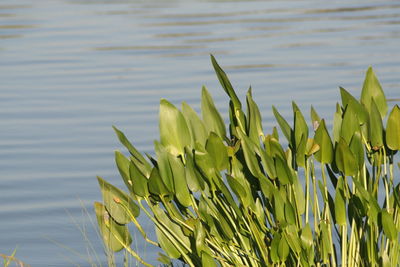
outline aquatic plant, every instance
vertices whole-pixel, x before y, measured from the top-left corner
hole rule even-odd
[[[122,132],[114,127],[117,136],[130,153],[129,158],[117,151],[115,155],[116,164],[127,189],[126,193],[98,177],[104,203],[95,202],[95,210],[104,242],[113,251],[125,250],[143,264],[150,267],[130,246],[132,241],[127,224],[134,223],[146,242],[163,249],[159,261],[168,265],[177,260],[191,266],[322,266],[395,266],[399,265],[400,186],[395,177],[395,155],[400,148],[400,108],[396,104],[390,111],[382,88],[372,69],[368,69],[359,99],[340,87],[341,103],[337,103],[331,133],[326,123],[311,107],[312,131],[296,103],[292,103],[294,121],[292,125],[273,107],[273,112],[285,142],[275,126],[269,134],[264,133],[260,111],[252,96],[251,87],[247,93],[245,110],[226,74],[211,55],[214,68],[222,87],[229,97],[229,121],[228,132],[208,90],[202,87],[201,118],[188,104],[182,103],[181,111],[165,99],[160,101],[160,140],[154,142],[155,157],[140,154]],[[154,225],[157,240],[151,240],[137,218],[143,212]]]

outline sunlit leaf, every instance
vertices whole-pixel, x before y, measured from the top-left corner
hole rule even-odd
[[[207,130],[207,132],[214,132],[218,134],[223,139],[226,135],[226,130],[223,119],[222,118],[220,114],[216,108],[212,98],[211,96],[205,87],[203,87],[202,90],[202,94],[201,107],[204,124]]]
[[[276,119],[280,127],[282,132],[290,144],[292,142],[291,138],[292,134],[292,130],[290,126],[287,122],[281,115],[274,106],[272,106],[273,112]]]
[[[125,247],[127,247],[131,244],[132,240],[128,230],[127,226],[118,224],[113,220],[103,204],[95,201],[94,206],[97,220],[101,236],[105,245],[112,251],[117,252],[121,250]]]
[[[390,114],[387,121],[386,132],[386,142],[388,147],[392,150],[400,150],[400,107],[397,105],[395,105],[390,113]]]
[[[370,141],[372,146],[373,150],[377,150],[381,147],[383,146],[383,130],[382,119],[379,112],[377,105],[376,105],[374,100],[372,100],[371,103],[370,115],[369,130]]]
[[[340,171],[341,171],[347,176],[353,176],[357,174],[358,170],[357,161],[353,153],[348,146],[346,142],[342,137],[336,147],[335,158],[336,165]]]
[[[210,132],[210,134],[207,140],[206,145],[206,149],[209,154],[213,160],[217,169],[217,170],[221,171],[226,169],[228,165],[228,158],[227,149],[226,147],[219,136],[213,132]]]
[[[385,95],[379,82],[371,66],[367,70],[361,94],[361,103],[365,106],[367,110],[371,113],[371,103],[373,99],[376,103],[376,105],[382,119],[386,114],[388,109]]]
[[[393,219],[392,215],[387,211],[386,210],[382,210],[381,214],[382,218],[382,222],[383,230],[386,236],[392,241],[398,240],[398,231]]]
[[[247,125],[248,133],[248,135],[253,142],[258,146],[260,142],[259,137],[263,135],[261,116],[259,109],[257,105],[254,101],[252,97],[251,88],[250,88],[246,96],[248,113],[247,118],[248,127]]]
[[[315,158],[320,162],[325,164],[327,163],[331,163],[333,159],[333,147],[331,139],[325,125],[325,120],[321,120],[320,124],[318,128],[315,133],[314,141],[319,145],[319,149],[315,154]]]
[[[160,138],[161,144],[166,147],[169,152],[175,155],[183,155],[185,146],[191,146],[191,139],[190,132],[186,123],[186,121],[182,114],[176,107],[163,98],[160,102],[159,124]]]
[[[185,118],[187,125],[189,129],[192,140],[192,144],[198,142],[204,146],[207,138],[208,136],[206,129],[203,122],[199,117],[197,114],[187,103],[183,102],[182,105],[182,113]]]
[[[138,206],[126,193],[114,186],[110,184],[101,178],[97,177],[101,190],[103,198],[104,203],[107,210],[115,221],[116,221],[120,224],[126,224],[132,221],[131,216],[137,217],[140,211]]]

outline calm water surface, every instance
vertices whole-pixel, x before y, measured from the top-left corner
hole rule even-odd
[[[87,238],[99,257],[97,262],[94,253],[89,253],[95,262],[105,264],[102,246],[90,221],[93,217],[92,203],[101,199],[95,175],[100,175],[117,185],[123,185],[114,166],[113,150],[121,149],[110,126],[115,125],[125,132],[141,151],[151,153],[153,140],[158,138],[158,104],[161,96],[176,104],[186,101],[198,110],[201,86],[206,84],[226,119],[226,97],[218,84],[209,60],[209,54],[213,53],[230,76],[240,95],[244,96],[249,84],[264,116],[265,131],[270,131],[275,122],[272,117],[271,105],[275,105],[288,118],[291,114],[291,100],[295,100],[307,115],[311,104],[330,122],[335,102],[339,100],[338,85],[343,86],[358,97],[365,70],[370,64],[374,67],[388,98],[400,98],[400,1],[394,1],[280,1],[200,1],[194,2],[158,1],[121,1],[1,0],[0,5],[0,253],[10,254],[18,246],[17,256],[33,266],[91,266],[87,254]],[[148,260],[154,262],[154,250],[139,245],[138,252],[145,253]],[[59,246],[78,251],[83,257]]]

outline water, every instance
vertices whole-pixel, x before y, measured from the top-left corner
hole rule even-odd
[[[17,257],[33,266],[89,266],[90,261],[56,245],[57,243],[86,255],[85,234],[101,261],[105,262],[101,244],[82,207],[86,207],[92,217],[92,203],[101,199],[95,175],[100,175],[116,185],[123,185],[113,161],[113,150],[122,149],[113,133],[111,125],[115,125],[124,131],[141,151],[151,153],[153,140],[158,137],[158,105],[160,98],[166,98],[177,105],[184,100],[199,110],[200,89],[203,84],[208,87],[222,113],[227,117],[226,97],[218,84],[210,63],[209,54],[213,53],[227,72],[242,98],[250,84],[263,115],[265,131],[269,132],[274,124],[270,105],[275,105],[287,118],[291,116],[291,100],[295,100],[307,115],[311,103],[320,114],[331,122],[334,102],[339,100],[338,85],[343,86],[355,95],[359,95],[364,73],[369,65],[373,66],[389,98],[400,98],[400,53],[400,3],[396,1],[337,1],[330,3],[318,1],[204,1],[191,2],[161,1],[70,1],[52,0],[24,1],[2,0],[0,4],[0,247],[0,253],[10,254],[17,245]],[[154,261],[153,249],[139,247],[150,261]],[[81,234],[78,227],[84,227],[85,235]]]

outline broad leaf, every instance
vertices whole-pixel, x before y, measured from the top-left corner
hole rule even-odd
[[[163,98],[160,102],[159,126],[160,134],[160,138],[161,144],[165,146],[168,151],[172,154],[177,155],[183,155],[185,146],[191,146],[191,139],[190,132],[186,123],[186,121],[182,114],[176,107]]]
[[[139,208],[136,203],[134,203],[132,199],[124,192],[116,187],[110,184],[101,178],[97,177],[101,190],[103,198],[104,203],[107,210],[115,221],[116,221],[120,224],[126,224],[132,221],[131,216],[137,217],[139,214]]]
[[[103,241],[107,248],[114,252],[117,252],[121,250],[125,247],[129,247],[132,241],[129,231],[127,226],[118,224],[113,220],[103,204],[95,201],[94,206],[96,215],[99,228]]]
[[[376,103],[376,105],[382,119],[386,114],[388,109],[385,95],[379,82],[373,71],[372,67],[369,67],[367,71],[362,90],[361,95],[361,103],[365,106],[367,110],[371,113],[371,103],[373,99]]]
[[[215,106],[215,105],[211,96],[205,87],[203,87],[202,90],[202,96],[201,107],[204,124],[207,130],[207,134],[209,132],[214,132],[218,134],[223,139],[226,135],[226,130],[224,122],[220,114]]]
[[[328,132],[326,128],[325,121],[326,120],[321,120],[321,123],[320,123],[318,128],[315,133],[314,141],[319,145],[319,149],[315,154],[316,159],[320,162],[324,164],[329,163],[331,163],[333,159],[333,146]]]
[[[392,110],[389,116],[387,121],[386,132],[386,142],[388,147],[392,150],[400,150],[400,107],[397,105],[395,105]]]

